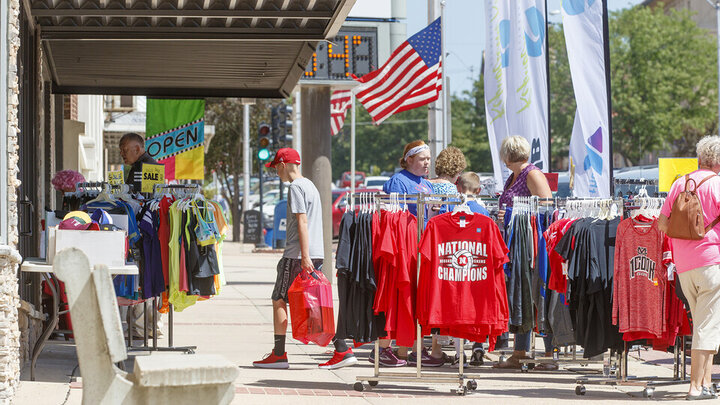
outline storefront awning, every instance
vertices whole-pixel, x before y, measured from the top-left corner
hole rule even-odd
[[[54,93],[64,94],[98,94],[196,97],[287,97],[305,70],[318,42],[335,35],[356,0],[34,0],[27,0],[35,24],[39,25],[42,44],[51,72]]]

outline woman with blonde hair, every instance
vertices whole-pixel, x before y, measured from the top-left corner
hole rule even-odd
[[[529,162],[531,148],[529,143],[523,136],[511,136],[503,140],[500,151],[500,156],[506,166],[512,173],[505,183],[504,190],[499,199],[500,208],[499,217],[504,222],[505,208],[511,209],[513,205],[513,197],[522,197],[537,196],[541,198],[551,198],[552,194],[547,179],[540,169]],[[530,349],[532,333],[515,333],[515,345],[513,354],[503,363],[498,363],[495,367],[504,368],[521,368],[520,360],[530,358],[527,353]],[[546,356],[550,356],[552,352],[552,335],[548,333],[544,339]],[[535,368],[539,370],[550,370],[557,369],[557,365],[549,363]]]

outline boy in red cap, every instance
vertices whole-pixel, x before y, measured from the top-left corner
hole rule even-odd
[[[287,313],[288,289],[294,280],[301,271],[311,272],[322,267],[324,255],[321,202],[318,190],[310,180],[302,176],[299,167],[301,160],[298,152],[290,147],[278,150],[273,160],[265,167],[274,168],[282,182],[290,182],[288,197],[286,245],[283,256],[277,266],[277,277],[272,295],[274,330],[274,350],[261,360],[253,362],[254,367],[264,368],[283,369],[289,368],[285,346],[287,326]],[[334,369],[358,363],[352,351],[342,339],[334,339],[335,351],[333,358],[326,363],[318,365],[323,369]]]

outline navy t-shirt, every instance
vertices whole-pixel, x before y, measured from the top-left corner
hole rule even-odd
[[[402,170],[391,177],[383,186],[383,192],[387,194],[394,193],[405,194],[418,194],[422,193],[427,194],[432,194],[432,185],[428,180],[421,176],[417,176],[406,170]],[[408,204],[408,209],[412,214],[417,216],[417,208],[416,204]]]

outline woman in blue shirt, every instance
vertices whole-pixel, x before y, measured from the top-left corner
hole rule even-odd
[[[429,173],[431,158],[429,147],[421,140],[417,140],[406,145],[400,163],[403,170],[392,176],[383,186],[384,194],[397,193],[409,195],[422,193],[427,194],[432,194],[432,184],[425,178]],[[391,339],[380,339],[379,344],[381,348],[379,364],[385,367],[394,367],[417,364],[417,353],[414,352],[408,355],[408,347],[399,347],[397,354],[390,348]],[[432,356],[424,347],[422,351],[422,365],[429,367],[441,367],[445,362],[441,347],[433,336]],[[408,209],[413,215],[417,215],[417,204],[408,204]],[[371,356],[370,361],[375,362]]]
[[[400,160],[400,166],[404,169],[394,175],[383,185],[383,190],[385,194],[396,193],[405,194],[409,195],[422,193],[427,194],[432,194],[432,184],[425,178],[429,173],[429,169],[431,161],[431,156],[429,147],[421,140],[417,140],[406,145],[404,149],[403,155]],[[408,209],[412,214],[417,216],[417,208],[416,204],[408,204]]]

